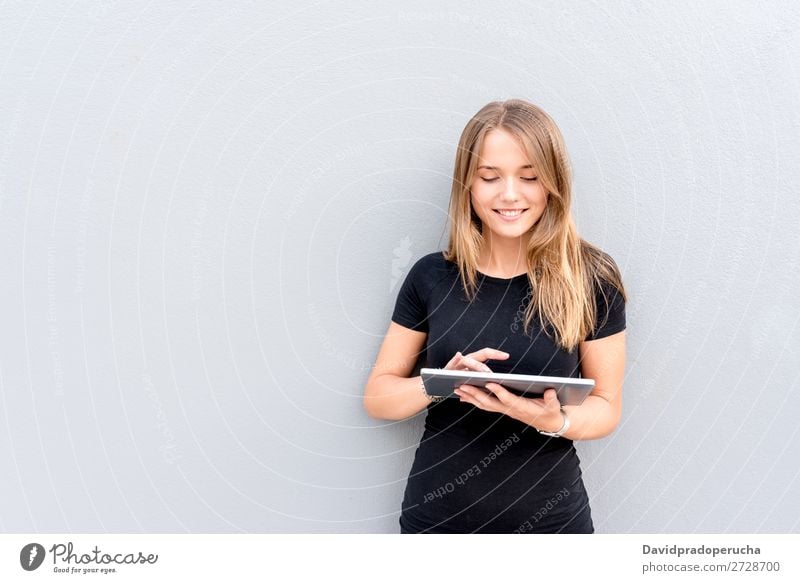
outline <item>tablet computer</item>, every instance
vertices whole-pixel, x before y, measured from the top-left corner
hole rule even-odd
[[[456,370],[429,368],[422,368],[420,372],[426,391],[430,396],[459,397],[453,391],[464,383],[485,389],[486,382],[493,382],[501,385],[511,392],[524,397],[541,398],[548,387],[556,390],[559,401],[562,405],[580,405],[593,389],[596,383],[593,379],[528,375],[508,373],[492,373],[463,370]]]

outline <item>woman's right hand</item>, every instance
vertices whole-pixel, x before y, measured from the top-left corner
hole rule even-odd
[[[480,372],[492,372],[490,368],[484,362],[491,359],[496,360],[504,360],[510,357],[509,353],[487,347],[463,356],[459,351],[448,363],[443,369],[454,370],[468,370]]]

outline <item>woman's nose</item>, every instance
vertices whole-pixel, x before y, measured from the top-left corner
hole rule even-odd
[[[511,180],[503,180],[503,192],[501,198],[501,200],[513,201],[518,199],[514,187],[514,182]]]

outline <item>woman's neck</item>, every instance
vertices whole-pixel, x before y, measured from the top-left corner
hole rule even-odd
[[[510,278],[527,272],[527,240],[521,237],[514,239],[493,239],[486,240],[479,257],[478,271],[487,275],[502,278]]]

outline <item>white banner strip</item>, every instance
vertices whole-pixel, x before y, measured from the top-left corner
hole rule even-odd
[[[449,581],[490,581],[499,576],[541,581],[607,580],[680,581],[705,579],[710,582],[747,581],[771,582],[800,581],[797,556],[800,534],[717,535],[609,534],[579,535],[458,535],[410,536],[395,534],[378,535],[222,534],[129,535],[125,534],[1,534],[0,539],[0,581],[49,581],[172,582],[190,580],[264,581],[274,579],[285,581],[339,578],[346,581],[428,581],[437,576]]]

